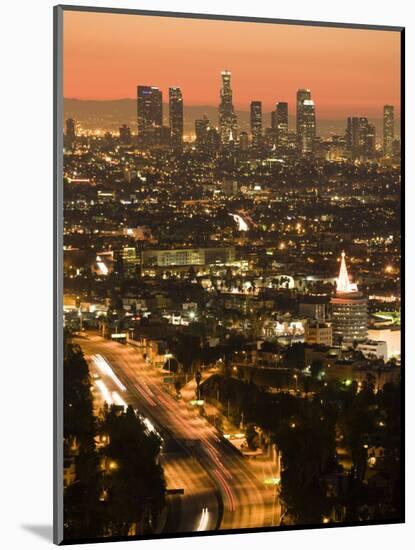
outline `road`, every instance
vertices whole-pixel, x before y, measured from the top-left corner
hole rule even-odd
[[[279,525],[279,506],[275,504],[275,488],[266,487],[253,473],[249,463],[223,438],[219,437],[214,428],[184,401],[177,401],[167,390],[163,380],[163,375],[159,370],[149,366],[135,348],[103,339],[90,332],[87,337],[75,340],[82,348],[93,372],[101,377],[96,381],[102,388],[97,387],[103,400],[133,405],[161,431],[166,441],[162,459],[168,489],[184,488],[184,496],[168,496],[167,519],[163,531],[181,533],[221,529],[238,529]]]

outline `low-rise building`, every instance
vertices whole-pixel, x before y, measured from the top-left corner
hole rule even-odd
[[[357,344],[357,350],[361,351],[366,358],[374,358],[387,360],[388,353],[387,352],[387,343],[383,341],[377,341],[369,340],[362,343]]]
[[[373,341],[378,341],[385,342],[387,347],[387,358],[388,360],[394,357],[400,357],[401,353],[401,331],[400,327],[386,327],[384,328],[374,328],[368,330],[368,338]]]
[[[305,344],[313,344],[322,345],[330,347],[333,345],[333,337],[332,328],[331,324],[327,323],[323,323],[318,321],[310,321],[305,324]]]

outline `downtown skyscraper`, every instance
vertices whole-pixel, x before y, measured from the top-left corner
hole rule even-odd
[[[177,87],[170,87],[169,90],[169,120],[170,128],[171,144],[176,147],[181,147],[183,140],[183,101],[181,89]]]
[[[299,89],[297,92],[297,100],[296,104],[297,110],[297,118],[296,122],[298,150],[302,155],[307,156],[313,153],[314,142],[316,135],[316,126],[315,107],[314,102],[311,98],[311,91],[308,89]]]
[[[208,133],[210,126],[210,122],[207,116],[205,114],[202,119],[195,119],[195,128],[196,144],[198,148],[206,148],[208,143]]]
[[[303,101],[311,99],[311,91],[308,89],[298,89],[296,97],[296,131],[298,144],[300,144],[300,139],[302,131],[303,111]]]
[[[250,105],[250,123],[252,138],[252,147],[257,148],[261,145],[262,137],[262,101],[252,101]]]
[[[64,140],[64,144],[66,149],[68,150],[72,150],[74,146],[76,138],[76,126],[75,122],[72,118],[68,118],[66,121],[66,126]]]
[[[394,106],[390,105],[385,105],[383,113],[383,152],[385,156],[392,156],[392,146],[394,139]]]
[[[222,145],[226,145],[227,143],[236,141],[238,128],[237,125],[237,117],[235,113],[232,99],[231,76],[230,71],[225,70],[221,72],[222,86],[220,93],[219,118],[219,125],[220,137]]]
[[[279,147],[283,147],[287,146],[288,142],[288,102],[277,102],[275,110],[272,114],[272,128],[276,131],[277,139],[277,143]]]
[[[158,87],[139,85],[137,88],[137,114],[138,136],[141,143],[145,145],[150,145],[157,144],[160,140],[161,130],[163,122],[163,115],[162,92]]]
[[[347,119],[346,139],[346,145],[352,160],[365,159],[374,157],[376,153],[376,135],[375,126],[368,121],[367,117],[358,117],[354,116]]]

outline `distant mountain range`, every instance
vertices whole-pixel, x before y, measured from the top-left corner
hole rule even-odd
[[[64,98],[64,118],[72,118],[86,129],[94,129],[99,128],[110,131],[116,131],[123,124],[129,125],[134,133],[136,130],[136,100],[131,98],[112,100],[84,100]],[[217,126],[218,108],[210,105],[202,106],[184,105],[184,130],[187,134],[194,133],[194,121],[205,114],[213,124]],[[332,120],[325,120],[318,117],[317,110],[317,133],[324,138],[332,134],[344,133],[346,125],[346,119]],[[237,110],[238,122],[241,130],[248,130],[250,115],[248,111]],[[370,119],[376,126],[378,138],[382,135],[382,119]],[[269,112],[263,112],[263,125],[268,128],[271,124],[271,116]],[[164,123],[168,125],[168,104],[163,104]],[[291,129],[295,129],[295,117],[292,113],[289,117],[289,125]]]

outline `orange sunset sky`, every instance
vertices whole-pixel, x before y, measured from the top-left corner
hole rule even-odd
[[[245,22],[221,21],[117,14],[74,12],[65,11],[64,16],[64,96],[68,98],[91,99],[115,99],[135,96],[137,84],[158,86],[162,89],[164,102],[168,100],[168,86],[180,86],[186,105],[219,105],[220,70],[231,69],[234,106],[247,111],[251,100],[262,100],[264,112],[273,109],[276,101],[288,101],[290,111],[294,114],[295,94],[298,87],[311,88],[318,116],[328,118],[344,117],[352,114],[381,117],[384,103],[394,104],[398,111],[400,100],[400,33],[395,31],[361,30]]]

